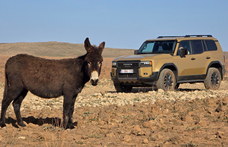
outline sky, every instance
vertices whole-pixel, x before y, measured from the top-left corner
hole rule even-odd
[[[53,41],[73,43],[83,43],[86,37],[89,37],[91,44],[98,45],[105,40],[107,46],[105,47],[131,49],[138,49],[145,40],[150,39],[154,39],[162,35],[167,35],[171,36],[182,35],[210,34],[214,37],[218,39],[224,51],[228,51],[228,7],[228,0],[131,0],[57,0],[0,0],[0,43],[31,42],[44,42]]]

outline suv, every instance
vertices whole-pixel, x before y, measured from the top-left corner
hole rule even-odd
[[[114,83],[115,89],[119,92],[130,92],[132,89],[132,87],[142,87],[155,86],[159,89],[166,91],[178,89],[180,83],[189,83],[204,82],[205,88],[215,90],[219,88],[220,84],[223,79],[225,72],[225,57],[223,53],[222,49],[217,39],[213,38],[212,35],[186,35],[184,36],[160,36],[156,39],[146,40],[139,49],[140,50],[135,50],[134,55],[128,56],[121,56],[113,60],[112,63],[111,77]]]

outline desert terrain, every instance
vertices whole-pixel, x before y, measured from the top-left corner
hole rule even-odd
[[[154,147],[168,147],[172,146],[189,147],[201,147],[228,146],[228,93],[227,89],[228,85],[227,74],[222,82],[219,90],[205,90],[203,83],[191,84],[181,84],[178,91],[165,92],[161,90],[155,91],[151,88],[135,88],[129,93],[117,93],[110,78],[111,62],[115,57],[119,56],[120,51],[113,49],[109,49],[113,51],[110,56],[107,49],[105,55],[101,74],[98,86],[93,86],[88,82],[77,98],[73,118],[75,129],[69,129],[65,130],[61,128],[60,124],[62,117],[62,110],[63,98],[45,99],[41,98],[29,93],[24,100],[21,107],[21,112],[24,122],[28,126],[24,127],[18,127],[12,105],[8,107],[6,115],[6,127],[0,129],[0,146],[9,147],[14,146],[23,147],[27,146],[42,147],[83,146],[98,146],[105,147],[120,146],[145,147],[149,146]],[[7,59],[21,51],[15,49],[18,45],[22,52],[46,58],[52,58],[56,59],[72,57],[76,57],[85,53],[77,51],[79,54],[72,54],[75,52],[70,48],[77,45],[66,44],[61,46],[58,43],[54,42],[56,46],[51,46],[57,49],[50,52],[40,44],[34,44],[20,43],[23,45],[7,44],[0,44],[0,102],[2,99],[4,88],[4,66]],[[132,50],[122,51],[121,54],[132,54]],[[39,48],[36,50],[30,50],[28,48]],[[54,45],[49,43],[48,46]]]

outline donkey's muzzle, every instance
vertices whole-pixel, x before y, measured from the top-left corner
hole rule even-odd
[[[99,79],[98,78],[98,72],[97,71],[93,71],[91,74],[91,79],[90,80],[92,85],[95,86],[97,85]]]
[[[98,82],[98,79],[95,80],[91,79],[91,84],[94,86],[96,86]]]

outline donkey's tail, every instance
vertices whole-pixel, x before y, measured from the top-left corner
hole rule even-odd
[[[8,77],[6,71],[5,72],[5,82],[4,89],[3,100],[5,98],[8,90]]]

